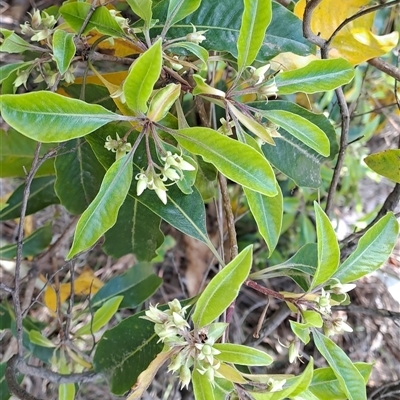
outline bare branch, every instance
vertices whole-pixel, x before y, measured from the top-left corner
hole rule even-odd
[[[366,315],[376,317],[380,317],[389,318],[393,320],[400,320],[400,313],[398,312],[388,310],[384,309],[377,309],[364,307],[351,304],[346,306],[341,306],[343,305],[333,307],[331,311],[336,311],[340,310],[348,312],[353,314]]]
[[[334,169],[334,173],[331,182],[328,192],[325,211],[329,215],[332,210],[334,197],[340,178],[341,169],[342,169],[348,143],[347,144],[348,136],[350,119],[350,115],[349,110],[344,94],[342,87],[335,89],[336,97],[337,97],[340,110],[341,118],[341,131],[340,144],[339,151],[336,164]]]
[[[400,69],[389,63],[385,61],[380,58],[373,58],[369,60],[368,59],[368,63],[373,66],[397,80],[400,81]]]
[[[305,38],[322,49],[325,48],[326,40],[320,37],[318,33],[314,34],[311,29],[311,22],[312,14],[316,7],[320,4],[322,0],[309,0],[306,5],[303,17],[303,34]]]
[[[0,282],[0,290],[2,290],[8,293],[13,294],[14,292],[14,290],[6,285],[4,283]]]

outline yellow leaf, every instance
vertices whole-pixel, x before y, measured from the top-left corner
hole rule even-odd
[[[399,37],[399,32],[393,32],[386,35],[378,36],[371,32],[375,13],[369,13],[345,25],[332,40],[329,53],[331,57],[344,57],[351,63],[355,65],[376,57],[382,56],[393,49],[397,44]],[[335,0],[323,0],[315,9],[312,14],[311,27],[312,31],[325,39],[329,39],[337,27],[346,19],[356,14],[362,9],[370,3],[370,0],[349,0],[339,2]],[[302,20],[304,12],[306,0],[301,0],[296,4],[294,12]]]
[[[397,183],[400,183],[400,150],[396,149],[391,149],[372,154],[364,158],[364,162],[373,170],[377,173]]]
[[[286,53],[281,53],[270,61],[271,65],[273,65],[274,69],[277,70],[281,69],[281,70],[285,71],[302,68],[312,61],[319,59],[317,56],[313,55],[304,56],[300,56],[290,52],[284,52]]]
[[[44,302],[45,304],[51,311],[56,312],[57,310],[57,295],[56,291],[53,286],[49,285],[48,285],[45,290],[44,295]],[[60,286],[58,293],[60,300],[60,305],[66,301],[69,297],[70,295],[71,285],[68,283],[64,283],[60,285]]]
[[[104,73],[100,76],[104,79],[99,78],[97,75],[87,76],[85,81],[88,85],[89,83],[93,84],[105,86],[103,79],[107,81],[109,83],[118,86],[120,86],[124,80],[127,76],[129,72],[130,71],[126,70],[124,71],[114,72],[108,73]],[[74,83],[79,84],[83,83],[83,78],[81,77],[77,77],[74,82]]]
[[[104,285],[102,281],[95,277],[93,270],[87,269],[74,281],[74,293],[78,295],[86,295],[93,294],[97,293],[100,288]]]
[[[100,50],[103,54],[112,55],[118,57],[125,57],[131,55],[143,53],[144,50],[140,48],[133,43],[121,38],[113,38],[113,44],[108,40],[104,40],[98,44],[96,50]],[[90,39],[88,40],[88,44],[92,44],[101,37],[104,35],[99,33],[92,30]]]

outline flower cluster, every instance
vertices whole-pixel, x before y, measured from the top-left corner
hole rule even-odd
[[[265,64],[267,65],[262,66],[257,69],[251,66],[249,67],[251,71],[251,79],[254,83],[254,84],[257,89],[257,94],[259,98],[263,98],[267,99],[272,96],[277,96],[278,88],[273,77],[271,80],[270,77],[266,75],[270,68],[270,64]]]
[[[117,160],[125,155],[131,150],[131,144],[127,142],[119,137],[118,133],[116,133],[116,139],[112,139],[110,135],[106,137],[106,141],[104,147],[108,150],[113,152],[116,153],[116,158]]]
[[[167,199],[166,190],[167,192],[166,182],[170,180],[170,185],[183,178],[183,171],[194,171],[195,167],[183,159],[183,157],[177,154],[172,154],[172,152],[168,151],[165,156],[161,157],[161,160],[165,163],[160,173],[156,173],[153,167],[149,166],[146,171],[142,171],[136,175],[135,179],[138,180],[137,189],[137,196],[141,195],[145,189],[154,190],[161,201],[165,204],[167,203]]]
[[[159,310],[157,306],[151,306],[142,318],[153,322],[155,333],[160,337],[159,342],[162,342],[171,349],[176,347],[177,351],[172,358],[167,371],[178,374],[181,384],[181,388],[189,386],[191,378],[191,367],[196,368],[199,373],[205,375],[213,383],[215,377],[223,377],[218,372],[221,363],[213,357],[221,353],[213,347],[215,341],[218,337],[210,332],[206,339],[201,338],[199,334],[195,335],[193,331],[190,331],[190,327],[185,318],[187,307],[182,307],[179,301],[176,299],[168,303],[169,308],[164,311]]]
[[[57,21],[54,16],[50,15],[44,11],[42,13],[38,10],[35,10],[33,14],[31,14],[31,22],[29,23],[28,21],[21,25],[21,33],[25,35],[30,36],[32,41],[41,41],[46,39],[51,36],[53,32],[53,28]]]

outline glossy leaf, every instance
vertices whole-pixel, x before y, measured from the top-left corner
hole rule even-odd
[[[314,370],[313,378],[311,383],[308,389],[317,399],[326,399],[347,400],[347,396],[342,389],[340,385],[332,368],[326,367],[328,368],[321,368]],[[371,371],[372,373],[373,366],[372,364],[362,363],[354,363],[354,365],[363,377],[365,384],[367,384]]]
[[[55,176],[51,176],[32,179],[26,212],[26,216],[32,214],[50,205],[59,203],[60,202],[54,190]],[[25,184],[21,184],[12,194],[7,201],[7,206],[0,211],[0,221],[3,221],[20,217],[21,208]]]
[[[115,224],[105,235],[105,242],[103,246],[104,251],[109,255],[118,258],[127,254],[133,253],[139,261],[151,261],[156,255],[156,250],[162,243],[164,238],[160,228],[161,219],[149,209],[143,205],[139,201],[128,196],[119,211],[117,220]]]
[[[309,385],[311,381],[313,374],[313,358],[310,356],[310,360],[306,368],[302,374],[293,378],[287,379],[282,390],[274,391],[276,392],[266,392],[262,393],[250,392],[250,393],[255,400],[281,400],[294,397],[300,395]]]
[[[176,42],[178,43],[173,43],[167,48],[182,48],[189,51],[191,53],[198,57],[203,63],[203,65],[206,65],[209,55],[208,51],[206,49],[195,43],[189,42]]]
[[[248,276],[250,270],[252,265],[252,246],[248,246],[233,260],[222,269],[209,283],[197,301],[195,310],[192,316],[193,323],[199,328],[209,324],[225,311],[225,310],[237,296],[241,286]]]
[[[238,52],[237,45],[242,17],[244,9],[243,3],[235,0],[227,0],[219,2],[212,0],[202,0],[201,5],[197,10],[179,23],[177,27],[170,28],[167,36],[170,38],[182,37],[193,31],[192,23],[199,30],[207,30],[206,39],[201,45],[208,50],[227,51],[237,58]],[[301,21],[291,12],[281,5],[272,1],[272,20],[268,28],[260,50],[256,58],[260,62],[267,61],[282,52],[293,52],[301,55],[308,54],[313,51],[313,47],[307,40],[303,38]],[[167,13],[168,2],[161,2],[153,9],[153,19],[159,19],[161,28],[165,21]],[[285,20],[285,24],[281,23]]]
[[[328,138],[324,132],[316,125],[299,115],[283,110],[264,111],[262,115],[278,126],[281,127],[312,149],[324,156],[329,156],[330,150],[330,143]]]
[[[117,296],[108,300],[95,312],[93,316],[93,320],[83,326],[75,332],[75,336],[79,337],[83,335],[95,333],[107,324],[117,311],[122,300],[124,296]]]
[[[332,90],[348,83],[353,79],[354,75],[353,67],[348,61],[338,58],[327,60],[314,60],[304,67],[278,74],[275,78],[275,82],[279,90],[279,95],[285,95],[300,92],[310,94]]]
[[[244,187],[244,192],[246,196],[251,212],[256,222],[259,232],[267,244],[268,248],[269,256],[272,254],[278,242],[282,226],[283,210],[283,199],[280,187],[277,185],[278,194],[273,197],[268,197]]]
[[[399,224],[392,212],[390,212],[383,217],[361,237],[355,250],[343,263],[334,275],[341,283],[347,283],[358,279],[376,270],[385,262],[392,252],[399,233]]]
[[[331,340],[316,330],[313,330],[313,334],[314,342],[319,351],[329,364],[337,378],[342,389],[350,400],[367,400],[364,379],[358,370],[342,349],[339,347]]]
[[[167,20],[171,26],[185,18],[187,16],[191,14],[200,6],[201,0],[170,0],[169,2],[167,14]]]
[[[318,265],[313,278],[310,288],[311,289],[328,281],[336,271],[339,265],[340,259],[340,251],[335,232],[331,224],[329,219],[317,202],[314,202],[314,206],[316,221],[316,225],[318,248]]]
[[[63,148],[62,153],[57,156],[55,163],[56,175],[55,190],[63,206],[72,214],[78,215],[84,212],[96,196],[100,188],[105,172],[103,167],[96,158],[90,146],[84,139],[78,138],[67,142]]]
[[[390,149],[378,153],[372,154],[365,158],[364,161],[370,168],[379,174],[397,183],[400,183],[400,150],[396,149]]]
[[[145,21],[146,25],[149,26],[152,18],[152,0],[127,0],[127,2],[135,14]]]
[[[84,36],[90,31],[94,29],[105,35],[109,35],[113,37],[122,37],[124,33],[119,25],[111,15],[108,9],[104,5],[96,8],[83,32]],[[91,3],[76,2],[71,3],[65,3],[60,7],[59,11],[62,16],[75,32],[79,31],[87,16],[91,8]]]
[[[0,33],[3,37],[0,47],[0,52],[5,53],[22,53],[30,49],[30,44],[23,39],[12,31],[4,28],[0,28]]]
[[[126,318],[115,327],[105,332],[97,346],[94,358],[94,368],[96,372],[101,373],[107,377],[112,393],[118,395],[122,395],[131,388],[136,381],[140,373],[146,369],[150,363],[162,349],[163,345],[157,342],[159,338],[154,332],[154,323],[141,319],[140,316],[145,316],[143,312],[127,318]]]
[[[123,90],[127,104],[133,111],[145,113],[148,109],[147,102],[151,95],[155,84],[160,76],[162,64],[162,46],[161,39],[159,39],[144,53],[137,59],[131,67],[123,86]]]
[[[271,0],[244,0],[244,8],[237,45],[238,49],[238,54],[237,58],[239,71],[241,71],[247,66],[251,65],[255,59],[263,43],[266,30],[272,18],[272,11]]]
[[[200,374],[195,365],[192,375],[191,380],[193,387],[194,396],[196,400],[216,400],[214,393],[214,389],[211,382],[205,374]]]
[[[6,132],[0,129],[0,141],[1,145],[0,160],[1,165],[0,172],[0,177],[21,177],[25,178],[26,172],[30,169],[34,155],[37,143],[11,128]],[[36,177],[54,175],[54,159],[49,159],[44,162],[35,175]],[[54,147],[54,145],[42,144],[40,154],[41,157],[49,150]]]
[[[212,347],[222,352],[214,357],[219,360],[225,362],[236,364],[251,366],[264,366],[269,365],[273,362],[273,358],[266,353],[257,349],[247,346],[237,344],[227,343],[215,343]]]
[[[128,271],[121,275],[113,278],[102,287],[93,297],[91,303],[92,307],[97,307],[106,301],[116,296],[123,296],[123,301],[119,304],[119,308],[133,308],[138,306],[151,296],[158,288],[162,284],[162,279],[154,274],[152,264],[140,263],[129,268]]]
[[[46,249],[49,246],[53,236],[52,231],[52,225],[46,225],[36,230],[30,235],[24,239],[24,245],[22,251],[22,256],[23,258],[36,256]],[[0,248],[0,259],[11,260],[16,257],[17,248],[17,244],[10,244],[12,245],[7,245]]]
[[[262,155],[248,145],[241,143],[208,128],[188,128],[177,131],[174,135],[180,145],[195,154],[201,155],[205,161],[212,163],[218,170],[230,179],[248,188],[268,196],[276,196],[277,192],[275,176],[271,167]]]
[[[73,58],[75,54],[76,48],[74,41],[74,35],[63,30],[59,29],[54,32],[53,37],[53,57],[56,62],[59,71],[62,76],[68,69]]]
[[[149,110],[147,116],[152,122],[157,122],[163,119],[171,108],[175,102],[179,98],[181,91],[181,86],[173,83],[171,83],[163,88],[158,90],[152,99],[149,106]]]
[[[96,104],[89,104],[82,101],[65,97],[52,92],[41,91],[15,95],[4,95],[0,96],[2,117],[9,125],[29,138],[46,143],[53,142],[60,142],[75,138],[81,137],[112,121],[120,120],[122,117],[115,114]],[[85,4],[83,3],[69,3],[72,4]]]
[[[91,246],[109,229],[114,225],[117,219],[118,211],[125,199],[131,184],[133,172],[132,167],[131,154],[128,154],[115,162],[106,173],[98,194],[91,204],[82,215],[77,224],[72,247],[67,257],[69,259],[78,253],[87,249]]]

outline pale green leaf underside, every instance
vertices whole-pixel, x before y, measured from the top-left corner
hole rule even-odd
[[[217,343],[212,346],[221,352],[221,353],[215,356],[219,360],[230,363],[243,365],[254,366],[270,365],[273,361],[272,357],[266,353],[257,349],[242,345],[227,343]]]
[[[211,163],[223,174],[230,179],[250,189],[268,196],[277,196],[276,180],[272,168],[266,159],[254,149],[247,145],[239,142],[208,128],[187,128],[175,132],[174,136],[183,147],[195,154],[200,155],[207,161]]]
[[[197,301],[195,310],[192,317],[194,324],[199,328],[209,324],[220,315],[221,315],[236,297],[242,284],[248,276],[252,263],[252,244],[243,250],[240,254],[220,271],[210,282]]]
[[[331,340],[316,330],[313,330],[314,341],[319,351],[333,370],[339,382],[341,387],[347,395],[349,400],[367,400],[364,379],[360,373],[342,349]]]
[[[341,283],[347,283],[358,279],[378,269],[386,260],[390,255],[398,238],[399,232],[399,224],[393,213],[390,212],[382,218],[361,237],[355,250],[343,263],[335,273],[334,277],[340,280]]]
[[[266,30],[272,19],[272,13],[271,0],[244,0],[244,10],[237,44],[238,50],[238,67],[240,72],[247,66],[251,65],[255,59],[263,43]]]
[[[71,99],[52,92],[41,91],[15,95],[4,95],[0,96],[0,106],[3,119],[12,127],[24,135],[34,140],[46,143],[57,142],[61,142],[84,136],[89,133],[110,122],[123,119],[123,117],[113,113],[99,105],[93,104],[89,104],[80,100]]]
[[[320,206],[315,201],[314,206],[316,218],[316,224],[318,248],[318,265],[313,278],[312,282],[310,286],[310,290],[315,287],[327,281],[336,271],[338,267],[340,259],[340,251],[335,232],[331,224],[329,219]]]
[[[330,152],[330,143],[328,138],[324,132],[317,126],[302,116],[283,110],[262,111],[262,115],[264,116],[278,126],[283,128],[288,132],[308,146],[319,153],[324,156],[329,156]]]
[[[96,197],[82,215],[78,222],[72,247],[67,257],[68,260],[78,253],[89,248],[109,229],[115,224],[119,209],[124,201],[129,190],[131,184],[133,172],[130,153],[118,160],[110,167],[106,173],[99,191]]]
[[[354,75],[353,66],[346,60],[339,58],[338,59],[320,60],[314,60],[304,67],[297,69],[281,73],[276,76],[275,81],[279,90],[278,94],[283,95],[301,92],[309,94],[331,90],[348,83],[353,79]]]

